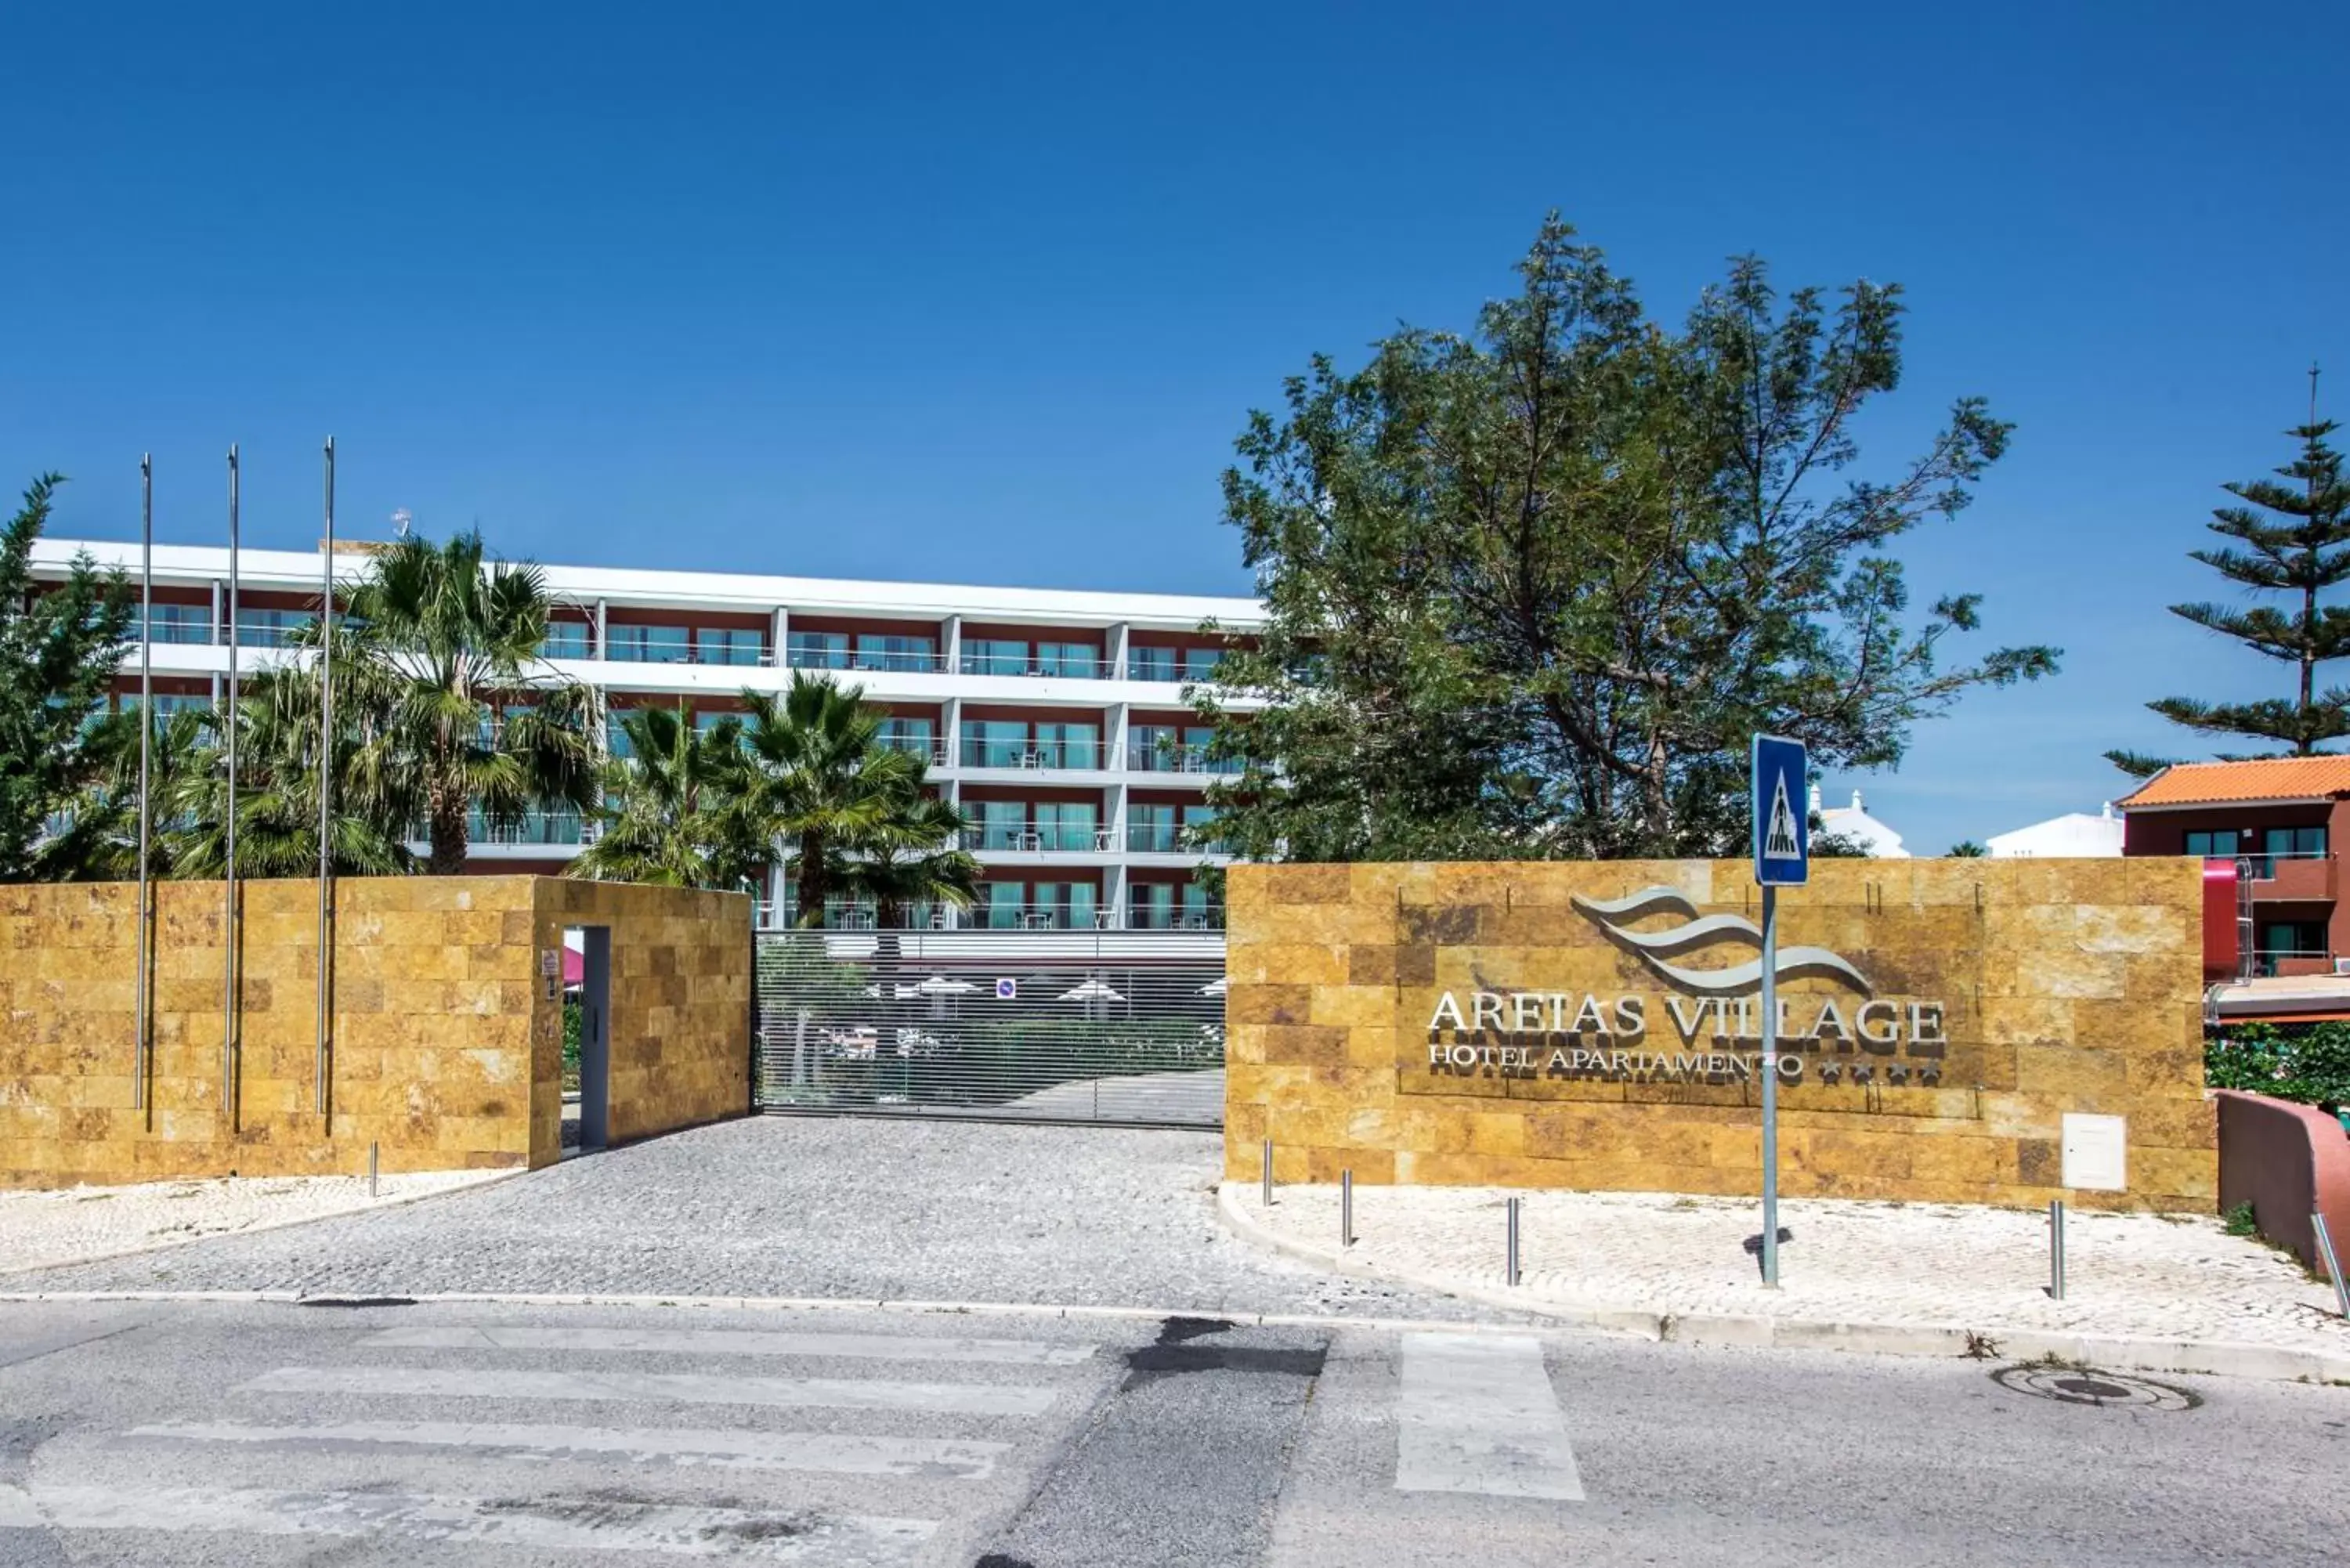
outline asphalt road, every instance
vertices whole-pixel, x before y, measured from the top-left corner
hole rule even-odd
[[[0,1303],[0,1564],[396,1564],[722,1562],[1005,1568],[1405,1564],[2022,1564],[2319,1563],[2350,1554],[2350,1389],[2185,1378],[2170,1392],[2062,1368],[2029,1376],[2072,1403],[2002,1386],[1985,1364],[1705,1349],[1559,1335],[1361,1326],[1228,1330],[1211,1321],[460,1306],[158,1303]]]

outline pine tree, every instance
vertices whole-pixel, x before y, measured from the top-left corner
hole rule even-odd
[[[86,555],[76,556],[63,583],[37,593],[31,574],[32,549],[48,520],[59,475],[37,477],[24,493],[19,511],[0,524],[0,882],[73,878],[88,870],[81,861],[100,837],[99,823],[85,811],[78,832],[67,830],[84,793],[104,772],[109,728],[101,722],[136,608],[121,574],[101,572]]]
[[[2350,483],[2345,483],[2342,456],[2327,441],[2339,423],[2316,418],[2316,369],[2312,367],[2310,421],[2288,432],[2302,443],[2299,456],[2273,477],[2224,486],[2241,504],[2216,508],[2209,527],[2233,545],[2189,552],[2190,556],[2254,592],[2299,597],[2298,607],[2239,607],[2207,602],[2173,605],[2172,613],[2297,669],[2294,697],[2222,704],[2185,697],[2165,697],[2147,705],[2175,723],[2201,732],[2282,743],[2289,755],[2313,755],[2350,732],[2350,691],[2317,689],[2318,666],[2350,656],[2350,607],[2320,605],[2321,593],[2350,578]],[[2124,771],[2145,776],[2168,764],[2163,760],[2128,752],[2109,752],[2106,755]]]

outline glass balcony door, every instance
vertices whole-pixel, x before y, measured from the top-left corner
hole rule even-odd
[[[1035,821],[1039,848],[1066,852],[1095,849],[1098,809],[1091,803],[1038,803],[1035,808]]]
[[[1174,853],[1179,846],[1176,808],[1173,805],[1155,803],[1131,803],[1128,809],[1128,847],[1132,852],[1168,854]]]

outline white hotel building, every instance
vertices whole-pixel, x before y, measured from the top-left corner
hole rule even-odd
[[[1186,683],[1211,680],[1225,639],[1199,630],[1209,620],[1243,638],[1261,621],[1255,600],[551,566],[541,568],[559,607],[544,652],[552,670],[590,686],[608,713],[648,705],[681,706],[705,725],[739,708],[742,690],[781,691],[797,671],[827,672],[886,712],[888,742],[926,755],[935,784],[974,824],[967,844],[986,868],[982,901],[971,910],[922,919],[993,927],[1199,929],[1222,923],[1193,871],[1222,856],[1199,848],[1212,768],[1203,751],[1208,733],[1182,699]],[[224,547],[157,546],[153,553],[152,677],[159,709],[216,701],[229,671],[229,556]],[[287,635],[317,614],[322,563],[319,555],[247,549],[238,558],[239,669],[282,658]],[[567,813],[536,814],[519,829],[478,827],[469,863],[475,871],[560,874],[595,826]],[[35,576],[57,579],[78,550],[138,579],[139,548],[120,543],[45,540],[36,545]],[[140,649],[126,653],[117,700],[137,701]],[[772,908],[788,908],[788,867],[775,867],[764,896]],[[364,567],[363,555],[338,553],[337,577],[347,581]],[[862,912],[841,909],[833,918],[855,925]]]

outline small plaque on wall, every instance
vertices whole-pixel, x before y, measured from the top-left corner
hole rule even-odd
[[[543,950],[540,958],[540,969],[542,976],[550,977],[559,977],[561,971],[560,958],[558,950]]]
[[[2126,1116],[2067,1113],[2062,1117],[2062,1182],[2066,1189],[2118,1191],[2126,1189]]]

